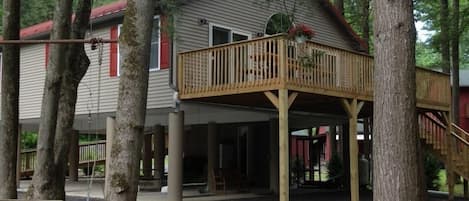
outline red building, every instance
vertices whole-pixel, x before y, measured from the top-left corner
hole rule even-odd
[[[460,119],[459,117],[460,122],[459,126],[468,132],[469,128],[469,70],[461,70],[460,73],[460,97],[459,102],[460,100],[459,106],[460,106],[459,111]]]

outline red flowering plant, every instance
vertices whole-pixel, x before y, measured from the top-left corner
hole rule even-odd
[[[288,38],[293,39],[300,38],[304,38],[308,40],[312,39],[314,37],[315,33],[312,29],[312,28],[307,25],[303,24],[299,24],[297,25],[293,25],[288,31]]]

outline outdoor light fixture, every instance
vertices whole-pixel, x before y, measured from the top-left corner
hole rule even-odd
[[[200,18],[198,21],[199,25],[207,25],[208,24],[208,20],[204,18]]]

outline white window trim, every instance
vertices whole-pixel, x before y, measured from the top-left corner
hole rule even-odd
[[[217,27],[225,29],[230,30],[229,41],[230,44],[233,40],[232,35],[233,37],[233,33],[247,36],[249,41],[251,38],[252,40],[252,34],[249,32],[237,29],[236,29],[226,26],[213,23],[209,23],[209,47],[212,47],[213,45],[213,27]]]
[[[161,19],[159,15],[155,15],[153,19],[158,19],[158,45],[158,63],[156,67],[157,68],[151,68],[149,65],[149,72],[153,72],[158,71],[161,69]],[[121,45],[117,44],[117,76],[120,76],[120,46]],[[119,24],[117,30],[117,36],[120,37],[120,33],[122,25],[123,24]]]

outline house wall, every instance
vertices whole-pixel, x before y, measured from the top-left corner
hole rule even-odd
[[[176,33],[177,47],[178,52],[200,48],[207,47],[209,43],[209,25],[199,25],[198,20],[203,18],[212,23],[251,33],[253,37],[258,33],[262,33],[270,16],[284,10],[279,3],[272,3],[268,5],[255,0],[228,0],[222,1],[201,0],[197,1],[190,1],[187,5],[182,7],[179,15]],[[76,114],[81,115],[98,112],[98,101],[100,113],[115,111],[117,106],[118,88],[119,77],[110,77],[110,45],[105,43],[102,55],[102,67],[98,66],[99,50],[91,51],[88,44],[86,49],[91,61],[91,65],[79,87]],[[45,44],[22,46],[21,51],[20,112],[20,119],[39,119],[45,76]],[[309,24],[317,32],[313,40],[330,45],[347,49],[352,49],[352,42],[350,38],[322,6],[315,0],[310,4],[297,6],[298,11],[296,12],[297,22]],[[150,73],[147,108],[151,109],[172,107],[173,93],[168,84],[168,68]],[[122,19],[118,18],[111,22],[94,27],[93,36],[102,38],[109,39],[111,26],[118,24]],[[292,0],[287,6],[292,7]]]
[[[193,50],[199,48],[207,47],[209,43],[209,25],[199,25],[199,19],[206,19],[209,23],[229,27],[233,29],[251,33],[254,38],[257,33],[263,33],[267,22],[272,15],[284,11],[281,1],[273,1],[270,5],[258,0],[225,0],[221,1],[205,0],[200,0],[196,1],[191,1],[188,5],[183,7],[178,18],[177,30],[179,51]],[[333,46],[352,50],[352,40],[340,27],[328,12],[320,5],[319,1],[307,1],[297,0],[296,11],[295,15],[298,23],[304,23],[310,25],[317,34],[312,40],[318,42]],[[287,1],[290,11],[295,1]],[[302,5],[298,2],[309,2]]]
[[[111,112],[115,111],[117,107],[118,87],[119,77],[111,77],[109,74],[110,48],[110,44],[105,44],[102,53],[102,62],[101,69],[99,68],[98,59],[100,55],[98,50],[91,50],[87,44],[86,49],[87,53],[91,60],[91,64],[87,73],[80,84],[78,91],[78,96],[76,110],[76,115],[92,113],[96,113],[98,108],[98,93],[99,95],[99,112]],[[36,45],[22,46],[21,51],[20,106],[20,119],[26,119],[39,118],[40,114],[45,76],[45,45]],[[149,73],[149,86],[147,108],[162,108],[171,107],[173,94],[168,85],[168,69],[155,71]],[[106,26],[95,29],[93,33],[94,37],[106,39],[110,39],[110,26]]]

